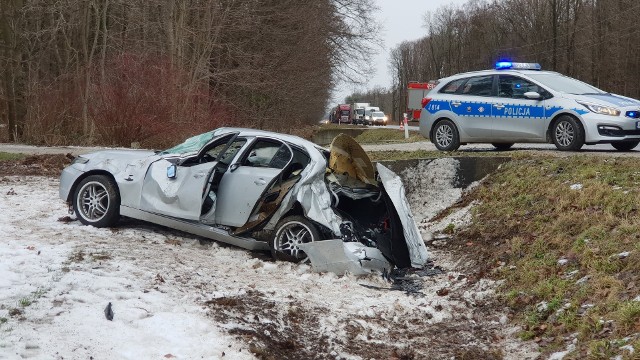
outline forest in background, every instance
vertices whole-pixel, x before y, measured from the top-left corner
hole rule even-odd
[[[411,81],[428,82],[458,73],[492,68],[497,60],[505,59],[524,62],[539,62],[544,70],[552,70],[581,80],[607,91],[640,99],[640,27],[637,20],[640,16],[640,0],[472,0],[461,7],[447,6],[425,16],[425,36],[415,41],[405,42],[391,50],[389,69],[392,73],[393,84],[384,90],[380,88],[353,94],[346,98],[347,102],[366,102],[371,98],[397,121],[406,110],[407,83]]]
[[[0,5],[0,140],[50,145],[76,144],[80,145],[95,144],[128,146],[134,141],[148,147],[166,146],[168,141],[221,126],[235,125],[292,132],[304,124],[316,123],[323,116],[329,95],[337,78],[356,78],[368,64],[363,51],[376,35],[377,28],[370,19],[375,9],[370,0],[1,0]]]

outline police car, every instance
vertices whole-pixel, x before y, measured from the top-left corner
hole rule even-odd
[[[467,143],[490,143],[500,150],[505,150],[519,142],[554,143],[559,150],[577,151],[585,144],[610,143],[616,150],[629,151],[640,143],[640,101],[606,92],[580,81],[555,72],[542,71],[540,64],[528,63],[498,62],[494,70],[464,73],[441,79],[436,87],[422,100],[423,110],[420,117],[420,130],[422,135],[430,139],[440,151],[452,151]]]

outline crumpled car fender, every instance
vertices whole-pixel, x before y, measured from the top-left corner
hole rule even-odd
[[[342,220],[331,207],[331,194],[324,180],[324,176],[326,169],[326,161],[323,156],[315,151],[310,153],[312,158],[309,165],[305,168],[301,174],[301,178],[286,196],[283,200],[280,207],[274,214],[269,222],[265,225],[264,229],[269,230],[273,230],[282,216],[292,208],[297,201],[300,204],[306,217],[330,229],[336,236],[340,235],[340,224]]]

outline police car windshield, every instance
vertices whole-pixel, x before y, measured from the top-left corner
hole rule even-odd
[[[539,73],[540,74],[528,74],[531,78],[556,91],[566,93],[578,95],[591,94],[605,94],[606,92],[580,81],[563,75]]]

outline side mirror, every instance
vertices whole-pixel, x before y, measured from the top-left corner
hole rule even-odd
[[[524,97],[528,99],[537,100],[541,100],[542,98],[542,96],[537,92],[535,92],[531,91],[533,92],[528,92],[524,93]]]
[[[177,166],[174,164],[173,164],[168,167],[167,168],[167,177],[170,179],[175,179],[177,175]]]

